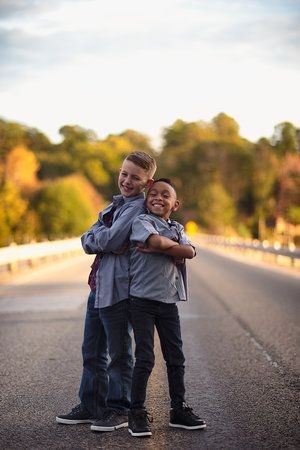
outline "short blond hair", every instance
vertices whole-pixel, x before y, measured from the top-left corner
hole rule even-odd
[[[131,162],[147,171],[148,174],[150,178],[152,178],[155,172],[157,167],[155,159],[152,156],[145,152],[139,151],[135,151],[126,156],[125,160],[131,161]]]

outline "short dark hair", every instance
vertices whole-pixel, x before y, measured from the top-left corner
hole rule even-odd
[[[133,162],[133,163],[147,171],[151,178],[154,174],[157,168],[155,159],[152,156],[145,152],[140,151],[136,151],[127,155],[125,159],[126,160]]]
[[[153,184],[157,182],[164,182],[170,185],[175,189],[175,187],[172,182],[170,178],[161,178],[154,180],[155,181],[151,184]]]
[[[154,181],[149,189],[149,190],[153,187],[155,183],[159,182],[163,182],[170,185],[175,193],[176,197],[177,197],[177,193],[176,188],[170,178],[161,178],[154,180]]]

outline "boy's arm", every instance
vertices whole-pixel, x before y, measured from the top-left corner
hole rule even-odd
[[[129,205],[109,228],[103,225],[96,223],[81,237],[82,245],[86,253],[112,252],[117,253],[122,253],[122,249],[124,252],[124,245],[130,234],[132,223],[136,216],[141,213],[141,206],[139,208]]]
[[[94,243],[94,230],[98,229],[99,228],[104,225],[103,224],[99,219],[95,224],[93,224],[89,230],[84,233],[81,237],[81,243],[84,250],[86,254],[95,254],[99,253],[99,251],[96,247]]]
[[[135,219],[132,228],[131,241],[137,243],[138,250],[145,253],[153,253],[153,252],[166,254],[175,258],[193,258],[195,255],[194,249],[185,236],[180,230],[180,244],[164,236],[160,235],[147,215],[142,215]]]
[[[192,245],[188,244],[180,244],[164,236],[156,234],[151,234],[148,238],[145,244],[138,244],[139,251],[146,253],[150,253],[154,252],[161,253],[178,258],[185,258],[192,259],[195,255],[195,251]]]

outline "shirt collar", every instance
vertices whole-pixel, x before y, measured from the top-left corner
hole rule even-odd
[[[175,222],[169,218],[166,220],[150,212],[148,208],[147,211],[148,214],[153,216],[154,217],[158,220],[164,223],[166,223],[170,226]]]
[[[120,204],[124,204],[140,199],[145,199],[145,195],[143,191],[135,196],[131,197],[124,197],[121,195],[120,194],[113,196],[113,204],[116,206]]]

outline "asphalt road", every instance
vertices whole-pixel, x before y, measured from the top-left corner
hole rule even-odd
[[[153,436],[145,439],[133,438],[125,428],[112,433],[92,433],[87,425],[68,426],[56,424],[54,415],[67,412],[76,404],[81,370],[81,345],[87,290],[86,281],[90,259],[85,255],[38,268],[5,281],[0,288],[1,359],[0,368],[1,397],[0,418],[0,449],[9,449],[147,449],[163,450],[168,449],[231,449],[295,449],[300,447],[299,420],[299,325],[300,276],[292,273],[243,263],[200,248],[197,257],[189,263],[190,301],[180,306],[186,363],[187,402],[208,422],[206,431],[187,431],[168,428],[168,400],[165,370],[158,344],[156,355],[156,366],[150,380],[147,405],[154,418],[152,426]]]

